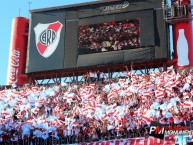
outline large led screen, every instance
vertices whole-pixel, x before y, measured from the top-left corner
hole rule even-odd
[[[107,22],[99,24],[95,24],[89,25],[79,26],[78,31],[78,53],[79,55],[84,54],[96,53],[113,51],[126,50],[131,49],[135,49],[140,47],[140,26],[139,19],[129,19],[131,20],[119,21],[111,22]]]

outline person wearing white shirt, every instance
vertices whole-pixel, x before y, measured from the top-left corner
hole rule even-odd
[[[93,81],[94,75],[94,73],[93,72],[89,72],[89,77],[91,81]]]
[[[68,142],[71,142],[72,132],[72,130],[69,126],[68,128]]]
[[[75,135],[79,135],[80,131],[80,129],[76,128],[75,131]]]
[[[94,72],[94,81],[97,81],[97,72]]]
[[[74,131],[76,139],[76,142],[79,142],[79,137],[80,129],[77,127],[75,127]]]
[[[101,72],[99,78],[100,82],[101,80],[103,84],[104,81],[104,74],[105,73]]]

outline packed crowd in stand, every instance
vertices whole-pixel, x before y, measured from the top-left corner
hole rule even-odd
[[[62,139],[64,144],[87,142],[101,140],[107,140],[117,138],[123,138],[144,136],[148,135],[148,128],[152,120],[165,124],[185,124],[192,119],[192,110],[193,104],[192,102],[193,88],[192,84],[193,80],[193,70],[177,72],[171,68],[164,72],[160,68],[159,70],[148,74],[139,75],[133,72],[125,72],[123,78],[109,79],[104,79],[103,83],[99,83],[94,81],[90,83],[85,82],[73,83],[64,83],[47,86],[28,85],[7,89],[1,89],[0,94],[0,142],[20,142],[27,139],[33,141],[40,138],[42,144],[48,141],[50,137],[57,141]]]

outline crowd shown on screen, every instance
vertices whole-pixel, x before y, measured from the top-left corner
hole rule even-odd
[[[102,140],[107,140],[115,138],[123,138],[144,136],[148,135],[148,129],[151,121],[158,121],[164,124],[186,124],[192,120],[193,97],[193,70],[178,72],[170,68],[164,72],[160,69],[152,73],[139,75],[133,72],[125,72],[123,78],[107,79],[102,83],[64,83],[47,86],[33,86],[25,85],[21,87],[11,88],[5,88],[0,91],[0,142],[16,142],[29,139],[33,142],[34,140],[39,139],[43,143],[50,139],[50,136],[56,140],[62,140],[65,144],[86,142]],[[96,73],[90,73],[89,77],[96,78]]]
[[[101,24],[97,24],[81,26],[79,27],[79,31],[78,48],[88,48],[93,50],[93,52],[113,51],[140,47],[140,43],[139,32],[140,34],[139,27],[139,20],[137,19],[131,19],[133,20],[129,20],[122,22],[108,22]]]

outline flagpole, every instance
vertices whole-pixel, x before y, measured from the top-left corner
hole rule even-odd
[[[29,5],[28,10],[28,18],[30,18],[30,10],[32,2],[28,1],[28,7]]]

